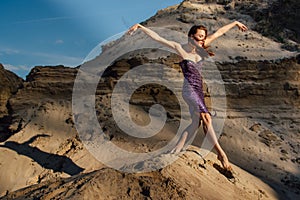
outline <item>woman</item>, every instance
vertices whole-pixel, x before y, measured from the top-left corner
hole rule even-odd
[[[248,28],[243,24],[237,21],[235,21],[222,27],[212,34],[207,36],[207,29],[203,26],[193,26],[188,33],[188,45],[182,45],[176,42],[167,40],[161,37],[155,32],[145,27],[140,24],[136,24],[129,29],[128,33],[132,34],[135,30],[140,29],[154,40],[163,44],[176,51],[182,59],[180,64],[185,78],[183,88],[183,97],[189,106],[190,113],[192,118],[192,122],[183,132],[175,148],[170,152],[175,153],[181,152],[186,142],[195,132],[201,124],[203,120],[203,128],[204,132],[212,143],[218,155],[218,158],[222,164],[224,169],[231,170],[231,166],[225,153],[219,143],[212,125],[212,120],[211,115],[207,109],[204,100],[204,96],[202,88],[202,78],[199,70],[202,66],[202,61],[205,54],[203,54],[203,49],[207,49],[208,45],[216,39],[221,36],[232,28],[236,26],[242,31],[246,31]],[[213,53],[207,51],[208,55],[213,55]]]

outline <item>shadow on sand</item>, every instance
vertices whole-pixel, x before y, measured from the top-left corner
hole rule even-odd
[[[0,147],[10,149],[18,153],[18,154],[26,156],[33,159],[36,162],[44,168],[48,169],[52,169],[55,172],[63,172],[72,176],[78,174],[84,170],[84,169],[75,164],[71,159],[65,156],[63,156],[55,154],[45,152],[36,147],[34,147],[30,146],[30,144],[40,137],[49,137],[49,135],[44,134],[41,134],[34,136],[27,141],[23,143],[20,143],[12,141],[8,141],[3,144],[5,145],[0,145]]]

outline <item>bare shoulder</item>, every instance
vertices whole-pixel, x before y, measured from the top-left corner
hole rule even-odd
[[[174,42],[174,46],[178,49],[184,49],[182,45],[183,44],[177,43],[179,42]]]
[[[209,34],[205,40],[204,46],[207,46],[213,41],[217,38],[217,36],[213,34],[210,35]]]

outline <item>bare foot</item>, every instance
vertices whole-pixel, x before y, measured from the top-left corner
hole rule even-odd
[[[177,144],[173,150],[172,149],[170,153],[176,154],[182,151],[183,150],[186,138],[181,139],[183,138],[181,138],[179,142]]]
[[[181,152],[182,148],[181,146],[181,148],[178,146],[177,146],[172,150],[169,152],[172,154],[176,154],[180,152]]]
[[[232,171],[232,168],[230,164],[226,155],[224,153],[223,155],[219,154],[218,153],[218,158],[217,156],[218,160],[222,163],[222,165],[225,170]]]

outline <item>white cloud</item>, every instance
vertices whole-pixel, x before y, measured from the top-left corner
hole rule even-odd
[[[45,53],[41,52],[31,52],[30,55],[33,56],[40,57],[41,60],[43,60],[43,63],[39,63],[42,65],[61,65],[75,67],[83,63],[83,58],[79,57],[75,57],[62,55]]]
[[[3,64],[4,68],[10,71],[26,71],[30,70],[30,67],[22,65],[15,66],[10,64]]]
[[[45,18],[35,19],[22,21],[18,21],[13,24],[22,24],[33,23],[37,23],[50,21],[63,20],[70,19],[79,18],[75,16],[65,16],[63,17],[57,17]]]
[[[18,54],[21,52],[19,50],[8,48],[0,48],[0,54],[2,55],[4,54],[9,55]]]
[[[63,44],[65,42],[63,40],[59,39],[55,41],[55,44]]]

